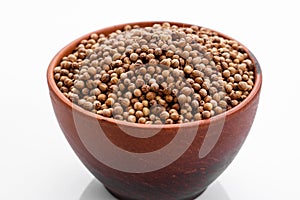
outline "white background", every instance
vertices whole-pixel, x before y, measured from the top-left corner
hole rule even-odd
[[[240,41],[252,51],[260,62],[263,73],[263,85],[259,107],[256,118],[248,138],[238,155],[230,166],[204,194],[199,200],[249,200],[258,199],[279,200],[286,199],[290,200],[299,199],[300,193],[299,187],[300,151],[299,110],[300,39],[299,22],[300,14],[297,2],[289,0],[281,1],[214,1],[210,0],[202,1],[90,1],[65,0],[39,1],[30,0],[24,1],[11,0],[0,3],[0,131],[0,199],[52,200],[57,199],[72,200],[113,199],[85,168],[74,154],[62,133],[55,118],[50,101],[46,80],[46,69],[51,59],[62,47],[83,34],[111,25],[135,21],[164,20],[184,22],[208,27],[224,33]]]

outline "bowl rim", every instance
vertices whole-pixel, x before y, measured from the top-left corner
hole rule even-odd
[[[74,109],[78,112],[86,116],[90,117],[95,118],[99,121],[105,121],[109,123],[116,124],[123,126],[139,128],[150,129],[161,128],[165,129],[169,129],[185,127],[203,126],[208,125],[212,122],[220,121],[226,119],[226,117],[231,116],[236,113],[242,110],[243,108],[254,100],[257,94],[259,94],[262,84],[262,74],[260,66],[256,58],[248,48],[238,41],[222,33],[209,28],[204,27],[199,25],[190,24],[186,23],[169,21],[138,21],[140,22],[121,23],[123,24],[114,25],[99,29],[86,34],[74,40],[61,49],[52,59],[47,69],[47,81],[50,92],[52,91],[61,101],[71,109]],[[59,63],[63,57],[74,50],[77,45],[84,39],[86,39],[93,33],[103,33],[106,35],[111,33],[111,29],[115,30],[122,29],[126,25],[138,25],[142,27],[150,26],[154,24],[162,24],[164,23],[169,23],[172,25],[176,25],[180,27],[184,27],[197,26],[215,32],[219,35],[223,37],[228,39],[235,40],[240,45],[244,48],[249,57],[254,64],[254,72],[255,76],[254,85],[249,95],[240,104],[235,107],[220,114],[212,117],[208,119],[204,119],[192,122],[183,123],[179,124],[145,124],[135,123],[119,120],[112,118],[105,117],[91,112],[86,110],[72,102],[66,97],[63,94],[58,88],[54,80],[54,75],[53,70]]]

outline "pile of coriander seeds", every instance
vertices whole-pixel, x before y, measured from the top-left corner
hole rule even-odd
[[[65,56],[54,70],[54,78],[59,89],[70,101],[87,110],[102,116],[135,123],[150,124],[168,124],[185,123],[209,118],[222,113],[236,106],[248,96],[254,85],[254,65],[243,47],[237,41],[225,38],[208,29],[196,26],[184,27],[162,23],[147,27],[143,27],[127,25],[122,28],[108,35],[92,33],[88,39],[82,40],[71,54]]]

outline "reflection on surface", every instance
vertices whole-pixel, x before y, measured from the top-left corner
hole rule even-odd
[[[118,200],[110,194],[100,182],[95,179],[93,179],[86,188],[82,194],[79,200]],[[208,187],[208,188],[201,196],[194,200],[230,200],[229,196],[228,195],[221,184],[217,181]]]

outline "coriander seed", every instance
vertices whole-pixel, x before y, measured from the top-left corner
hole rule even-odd
[[[184,68],[184,72],[188,74],[191,74],[193,72],[193,68],[189,65],[186,65]]]
[[[143,108],[143,104],[140,102],[136,102],[134,105],[134,109],[137,110],[142,110]]]
[[[169,113],[167,111],[163,111],[160,115],[160,118],[163,120],[167,120],[165,119],[169,118]]]
[[[127,119],[128,123],[129,122],[135,123],[136,121],[136,117],[133,115],[129,115]]]
[[[211,114],[210,111],[204,111],[202,112],[202,116],[205,120],[206,119],[210,118]]]
[[[240,81],[238,85],[238,88],[243,91],[247,90],[248,88],[248,84],[244,81]]]
[[[117,106],[113,108],[113,114],[116,115],[121,115],[123,112],[123,108],[121,106]]]

